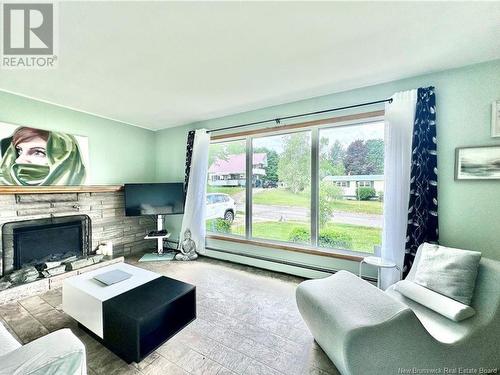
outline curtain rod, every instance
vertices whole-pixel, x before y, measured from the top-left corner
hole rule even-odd
[[[208,133],[233,129],[249,126],[262,124],[271,122],[275,122],[278,126],[282,120],[286,120],[291,119],[308,116],[315,115],[337,111],[342,110],[360,107],[383,103],[387,102],[392,103],[393,98],[387,99],[369,102],[330,109],[293,115],[271,119],[258,121],[249,123],[220,128],[215,129],[207,130],[207,134]]]

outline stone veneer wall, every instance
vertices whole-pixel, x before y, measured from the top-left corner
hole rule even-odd
[[[126,217],[124,207],[124,192],[108,192],[106,193],[78,193],[44,194],[14,194],[0,195],[0,228],[7,222],[26,220],[56,216],[63,216],[85,214],[91,218],[92,224],[92,251],[96,250],[97,246],[103,241],[113,241],[113,256],[125,255],[151,248],[152,250],[156,245],[156,241],[143,240],[146,233],[154,229],[156,225],[152,218],[146,217]],[[2,252],[1,229],[0,232],[0,277],[2,273]]]

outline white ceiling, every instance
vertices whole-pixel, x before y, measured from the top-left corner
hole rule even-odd
[[[397,3],[361,2],[67,2],[60,3],[59,66],[53,70],[0,71],[0,89],[16,93],[151,129],[160,129],[292,101],[494,59],[500,58],[500,2],[403,2]]]

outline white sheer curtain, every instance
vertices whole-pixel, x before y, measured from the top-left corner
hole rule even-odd
[[[208,155],[210,140],[210,136],[205,129],[200,129],[195,132],[187,192],[184,213],[179,240],[179,246],[182,242],[186,228],[191,231],[191,237],[196,244],[197,252],[202,254],[205,250],[205,237],[206,233],[205,226],[206,196],[207,171],[208,167]]]
[[[385,145],[384,168],[384,214],[381,255],[383,259],[393,260],[401,269],[403,265],[406,239],[411,169],[412,137],[417,97],[417,89],[394,93],[392,103],[386,103],[385,112]],[[399,271],[392,269],[383,269],[381,276],[381,288],[386,288],[400,279]]]

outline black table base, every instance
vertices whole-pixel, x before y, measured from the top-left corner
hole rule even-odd
[[[108,348],[128,363],[139,362],[186,326],[196,318],[196,290],[195,286],[167,277],[160,277],[124,293],[103,302],[103,332],[104,338],[100,341]]]

